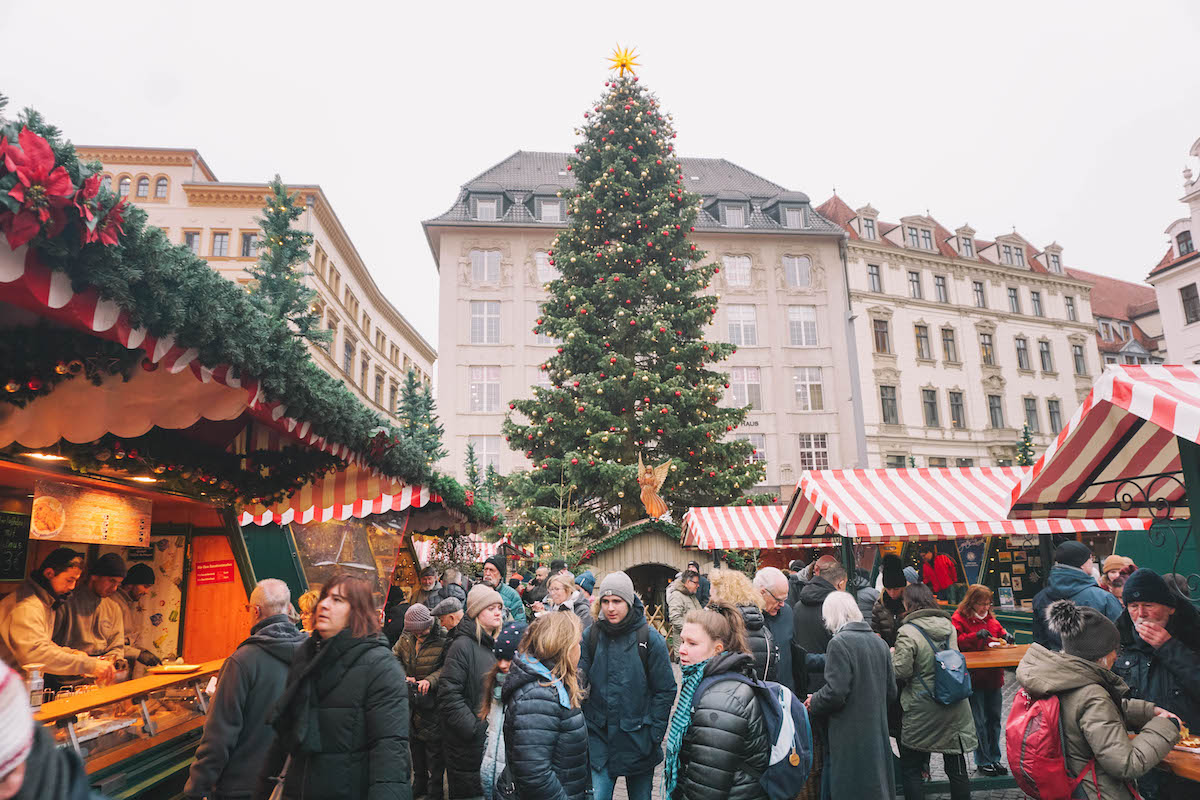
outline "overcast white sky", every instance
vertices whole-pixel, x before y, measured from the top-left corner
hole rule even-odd
[[[616,43],[638,48],[643,80],[675,115],[682,155],[724,157],[821,203],[834,187],[855,208],[870,201],[888,221],[927,209],[950,229],[968,221],[983,239],[1016,229],[1039,247],[1057,239],[1069,266],[1140,281],[1166,250],[1165,226],[1183,214],[1181,172],[1190,146],[1200,135],[1199,4],[1194,2],[791,3],[418,3],[92,2],[0,3],[0,30],[6,31],[1,88],[15,107],[36,106],[78,143],[197,147],[221,180],[262,182],[278,171],[286,181],[320,183],[384,292],[429,340],[436,343],[436,269],[419,223],[448,209],[462,183],[517,149],[566,150],[574,143],[573,125],[603,89],[607,57]]]

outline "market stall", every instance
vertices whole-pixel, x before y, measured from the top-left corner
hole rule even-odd
[[[805,539],[802,546],[776,540],[776,533],[779,529],[786,509],[784,505],[744,505],[717,507],[693,507],[686,512],[683,519],[681,543],[683,547],[713,553],[716,558],[724,551],[735,550],[755,551],[757,566],[787,567],[791,562],[798,559],[807,563],[824,551],[841,550],[841,537]]]
[[[883,548],[890,547],[919,570],[924,542],[954,559],[961,584],[984,583],[995,591],[997,614],[1008,629],[1026,637],[1032,632],[1028,609],[1040,584],[1042,564],[1028,560],[1042,533],[1073,537],[1086,532],[1146,531],[1147,521],[1127,518],[1051,518],[1016,520],[1007,518],[1011,489],[1022,476],[1020,468],[927,468],[804,471],[778,530],[777,540],[784,545],[841,536],[857,568],[875,562]]]

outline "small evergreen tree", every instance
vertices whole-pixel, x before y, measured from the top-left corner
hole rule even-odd
[[[478,493],[480,486],[480,473],[479,466],[473,443],[469,443],[466,450],[466,458],[464,463],[465,483],[466,488]]]
[[[424,438],[423,439],[423,446],[430,464],[436,463],[448,454],[443,445],[444,426],[441,425],[436,413],[436,403],[433,397],[430,384],[423,382],[420,397]]]
[[[1027,424],[1024,424],[1022,430],[1021,437],[1017,443],[1016,454],[1016,462],[1017,466],[1031,466],[1035,463],[1036,457],[1031,432]]]
[[[483,499],[492,504],[493,504],[500,498],[503,486],[503,480],[494,465],[489,463],[484,472],[484,479],[482,487],[482,491]]]
[[[295,194],[290,195],[277,174],[269,185],[272,194],[263,210],[263,217],[256,219],[264,234],[258,248],[258,262],[246,270],[253,279],[249,295],[252,303],[269,318],[284,321],[297,337],[316,344],[323,344],[331,341],[332,333],[322,328],[319,316],[314,313],[312,304],[317,292],[304,284],[304,278],[310,273],[301,266],[308,262],[313,237],[311,233],[292,229],[292,223],[303,214],[304,207]]]
[[[397,411],[402,436],[416,443],[425,456],[427,463],[431,466],[446,455],[442,440],[444,429],[436,417],[436,407],[429,387],[418,379],[415,370],[411,370],[406,374]]]

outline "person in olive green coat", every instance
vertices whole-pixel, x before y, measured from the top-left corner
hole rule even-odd
[[[1034,700],[1055,694],[1059,698],[1064,753],[1069,774],[1078,778],[1095,760],[1095,781],[1090,775],[1080,782],[1081,796],[1091,800],[1134,800],[1133,781],[1151,771],[1169,753],[1180,737],[1179,718],[1147,701],[1130,698],[1129,686],[1111,670],[1121,638],[1116,626],[1098,610],[1060,599],[1049,606],[1047,615],[1050,628],[1062,638],[1063,652],[1053,651],[1034,643],[1017,666],[1016,679]],[[1141,730],[1132,740],[1127,733],[1129,728]]]
[[[949,706],[937,703],[930,693],[934,683],[935,656],[922,631],[942,649],[958,649],[957,637],[950,613],[939,608],[929,587],[924,584],[908,585],[902,594],[907,614],[898,631],[893,657],[896,679],[906,682],[901,694],[902,718],[900,753],[902,784],[906,800],[920,800],[925,796],[922,775],[928,752],[942,753],[952,800],[968,798],[970,794],[965,755],[978,745],[970,703],[965,699]]]

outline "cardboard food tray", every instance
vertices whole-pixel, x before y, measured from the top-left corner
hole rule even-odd
[[[186,674],[199,671],[202,665],[194,664],[165,664],[146,669],[148,674]]]

